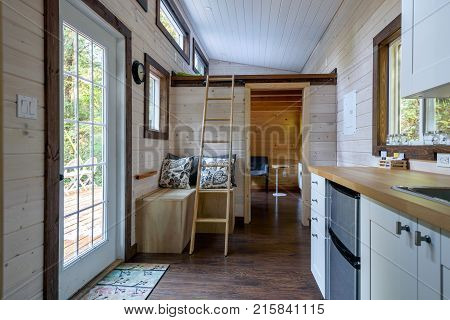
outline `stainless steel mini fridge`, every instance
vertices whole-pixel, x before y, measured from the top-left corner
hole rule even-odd
[[[340,185],[330,182],[329,187],[330,194],[329,221],[329,226],[328,228],[330,239],[329,243],[328,276],[329,285],[328,298],[332,300],[351,300],[360,298],[360,266],[359,219],[360,221],[359,212],[360,195],[353,191]]]

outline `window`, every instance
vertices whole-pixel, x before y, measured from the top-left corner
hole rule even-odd
[[[172,0],[157,0],[157,8],[156,23],[159,28],[166,37],[185,60],[185,61],[189,63],[190,51],[189,43],[190,39],[190,32],[181,14]]]
[[[390,155],[394,152],[404,152],[409,159],[425,159],[434,160],[437,152],[450,152],[450,144],[448,138],[450,131],[450,98],[418,99],[402,99],[400,94],[401,82],[401,52],[402,48],[401,39],[401,17],[399,16],[374,38],[374,49],[373,118],[374,122],[373,149],[373,154],[379,156],[379,152],[386,149]]]
[[[147,138],[168,140],[169,94],[169,88],[170,74],[166,70],[147,54],[145,54],[145,60],[146,78],[144,94],[145,107],[144,122],[145,120],[144,131],[144,137]]]
[[[198,45],[198,44],[194,38],[193,40],[193,46],[194,50],[193,57],[193,64],[192,62],[194,72],[199,75],[204,75],[208,74],[209,65],[207,60],[205,56]]]
[[[159,131],[160,127],[160,85],[161,79],[157,76],[150,73],[149,94],[149,124],[148,122],[149,129]]]

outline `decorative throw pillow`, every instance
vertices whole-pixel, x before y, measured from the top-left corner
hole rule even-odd
[[[190,172],[189,183],[191,186],[195,186],[196,184],[197,177],[198,165],[199,157],[197,156],[192,156],[191,158],[193,159],[191,171]],[[166,159],[169,159],[176,160],[183,158],[170,153],[168,153],[166,157]]]
[[[228,176],[228,167],[218,166],[220,167],[202,167],[201,171],[200,184],[200,189],[223,189],[227,188]],[[211,164],[218,165],[228,165],[228,159],[220,159],[214,158],[204,157],[201,164],[213,165]],[[232,166],[234,163],[234,159],[232,159]]]
[[[236,154],[232,154],[232,158],[231,173],[231,182],[233,187],[235,187],[237,186],[235,182],[235,169],[237,156]],[[213,156],[209,157],[209,158],[225,160],[228,160],[228,155],[221,155],[219,156]]]
[[[159,186],[163,188],[188,189],[190,188],[189,182],[189,178],[193,160],[190,156],[189,158],[181,158],[177,160],[164,159],[162,164],[160,177]]]

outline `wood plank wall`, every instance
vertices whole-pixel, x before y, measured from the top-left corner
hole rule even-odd
[[[3,266],[4,276],[4,299],[42,299],[43,281],[42,270],[43,266],[44,168],[44,59],[43,0],[1,0],[2,16],[3,79],[4,154],[3,152],[5,173],[4,178],[4,261]],[[132,30],[132,58],[144,62],[144,52],[149,54],[169,71],[192,72],[191,66],[185,62],[155,25],[155,1],[148,1],[149,10],[146,14],[135,0],[102,0],[103,4],[110,10]],[[134,175],[153,169],[159,169],[163,157],[168,149],[168,141],[143,139],[144,87],[133,82],[133,152],[132,159],[128,159]],[[16,117],[16,94],[36,97],[38,101],[38,120],[20,119]],[[133,200],[157,187],[158,175],[144,180],[133,180]],[[132,244],[135,240],[135,235],[133,231]]]
[[[302,91],[298,90],[266,91],[252,90],[251,95],[251,156],[267,156],[269,159],[270,173],[269,184],[269,189],[275,189],[275,170],[271,168],[272,164],[289,162],[294,166],[285,170],[286,177],[282,175],[284,170],[279,170],[279,187],[282,189],[294,189],[298,190],[297,164],[300,160],[301,140],[301,125]],[[260,189],[265,188],[265,177],[252,177],[252,189]]]
[[[310,174],[308,170],[308,166],[332,166],[336,165],[337,150],[336,139],[336,85],[330,85],[328,86],[311,86],[304,89],[303,94],[302,123],[302,152],[303,176],[302,183],[303,187],[302,192],[302,223],[309,226],[311,200],[310,183]]]
[[[338,102],[337,117],[338,124],[337,129],[337,165],[342,166],[377,166],[379,158],[372,156],[372,101],[373,37],[401,13],[401,0],[375,0],[371,1],[357,0],[345,0],[337,13],[326,32],[305,65],[303,72],[325,72],[337,68],[339,79],[337,87],[337,98]],[[343,136],[343,95],[355,89],[357,93],[357,131],[355,135]],[[411,169],[446,174],[450,174],[450,168],[437,168],[434,161],[410,161]]]
[[[170,115],[169,152],[181,156],[199,155],[200,150],[200,138],[202,122],[202,116],[205,92],[205,88],[195,87],[171,87],[170,108]],[[245,146],[244,125],[244,87],[236,87],[235,92],[234,111],[233,115],[234,119],[233,142],[233,153],[237,154],[236,175],[236,179],[237,187],[234,193],[235,197],[235,216],[243,217],[244,183]],[[228,140],[228,123],[218,123],[212,122],[206,129],[206,139]],[[209,109],[208,116],[216,118],[224,118],[229,117],[229,102],[222,102],[219,101],[209,104]],[[210,144],[205,150],[205,155],[222,155],[227,154],[227,144]],[[230,88],[218,88],[210,88],[210,97],[225,97],[230,95]]]
[[[322,38],[304,67],[303,72],[308,73],[328,72],[336,67],[338,71],[337,98],[338,102],[337,117],[337,165],[342,166],[376,166],[379,158],[372,156],[372,101],[373,37],[401,13],[401,0],[375,0],[371,1],[357,0],[345,0]],[[343,136],[343,95],[355,89],[357,93],[357,131],[355,135]],[[423,161],[411,161],[411,169],[446,174],[450,174],[450,168],[437,168],[435,162]]]

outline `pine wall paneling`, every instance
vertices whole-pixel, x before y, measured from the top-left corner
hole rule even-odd
[[[44,59],[43,0],[1,0],[2,12],[3,85],[4,149],[3,153],[5,174],[3,178],[4,186],[4,244],[6,256],[3,265],[5,280],[3,284],[4,299],[23,299],[42,298],[43,284],[42,272],[43,264],[44,170],[44,116],[45,112],[44,97]],[[149,1],[149,11],[145,13],[135,0],[102,0],[101,2],[121,20],[132,32],[132,60],[144,61],[144,51],[150,55],[169,71],[192,73],[192,68],[176,51],[155,25],[155,1]],[[144,87],[133,82],[132,143],[132,159],[129,159],[133,175],[153,169],[159,170],[161,162],[169,146],[168,141],[143,139]],[[38,120],[33,120],[16,118],[16,94],[38,97]],[[132,197],[133,211],[136,198],[156,188],[159,174],[144,180],[133,180]],[[133,231],[131,243],[135,243],[135,235]],[[135,228],[133,214],[132,231]],[[195,37],[195,33],[191,26],[191,32]]]
[[[372,94],[373,64],[373,38],[385,27],[401,13],[401,0],[375,0],[371,1],[357,0],[345,0],[327,30],[311,55],[302,72],[307,73],[315,73],[328,72],[337,67],[339,80],[337,86],[337,166],[377,166],[379,158],[372,155]],[[355,89],[357,93],[357,134],[347,136],[343,135],[343,95]],[[414,160],[410,162],[411,169],[446,174],[450,174],[450,168],[437,168],[435,161],[422,161]]]

